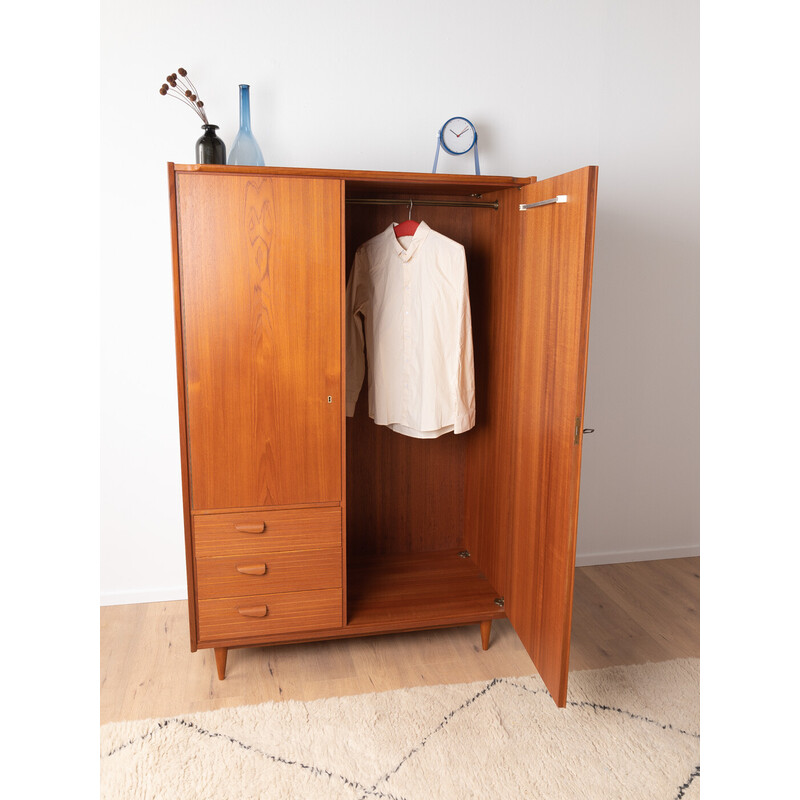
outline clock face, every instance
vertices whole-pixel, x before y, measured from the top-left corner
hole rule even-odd
[[[477,136],[474,126],[466,118],[460,117],[455,117],[448,120],[442,128],[440,133],[442,146],[450,153],[454,155],[460,155],[469,151],[476,144]]]

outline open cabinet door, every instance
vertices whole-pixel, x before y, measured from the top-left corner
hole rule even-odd
[[[518,328],[513,414],[516,488],[512,518],[512,535],[506,613],[558,706],[566,706],[575,557],[593,251],[597,168],[589,167],[528,185],[520,193],[520,204],[540,203],[565,195],[567,200],[521,210],[519,291],[516,317]]]

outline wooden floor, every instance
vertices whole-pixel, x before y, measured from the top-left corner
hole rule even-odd
[[[212,650],[190,652],[186,601],[101,607],[101,722],[158,717],[280,699],[311,699],[431,684],[465,682],[535,673],[535,668],[507,620],[494,621],[489,651],[481,651],[478,626],[295,645],[230,650],[225,681],[217,680]],[[699,557],[577,568],[576,573],[570,669],[580,670],[699,656]]]

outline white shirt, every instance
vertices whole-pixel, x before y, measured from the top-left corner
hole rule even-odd
[[[417,438],[434,438],[450,431],[461,434],[475,425],[475,390],[471,319],[465,252],[462,245],[432,230],[424,221],[420,223],[413,237],[396,238],[393,224],[358,248],[346,289],[347,323],[346,337],[347,415],[352,417],[365,373],[365,343],[369,367],[368,392],[370,418],[400,433]]]

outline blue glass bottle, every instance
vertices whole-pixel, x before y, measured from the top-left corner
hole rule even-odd
[[[264,166],[264,160],[259,146],[252,133],[250,125],[250,114],[249,85],[242,83],[239,87],[240,127],[227,160],[229,165],[243,165]]]

